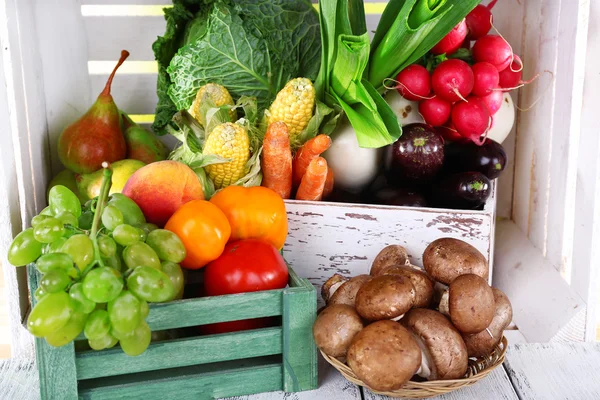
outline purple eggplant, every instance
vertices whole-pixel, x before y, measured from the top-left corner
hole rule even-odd
[[[432,187],[432,196],[431,200],[437,207],[460,209],[475,209],[483,205],[489,197],[491,193],[491,182],[482,172],[462,172],[447,176]]]
[[[456,142],[446,146],[444,167],[445,171],[458,172],[477,171],[482,173],[492,180],[500,176],[507,164],[507,155],[502,145],[490,139],[486,139],[485,143],[481,147],[472,142]]]

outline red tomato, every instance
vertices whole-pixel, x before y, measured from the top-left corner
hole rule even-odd
[[[284,288],[288,281],[288,268],[283,258],[276,248],[268,242],[257,239],[244,239],[227,244],[221,256],[208,264],[205,268],[204,282],[206,295],[212,296],[268,290]]]

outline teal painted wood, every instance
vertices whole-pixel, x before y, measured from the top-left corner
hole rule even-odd
[[[312,328],[316,315],[316,290],[308,281],[304,282],[300,280],[301,287],[296,287],[284,290],[283,299],[283,386],[285,392],[295,392],[316,389],[318,385],[317,354],[312,334]]]
[[[208,324],[212,323],[281,315],[282,311],[282,290],[267,291],[220,296],[181,300],[167,303],[158,303],[152,304],[147,321],[153,331]]]
[[[48,345],[44,339],[36,338],[35,342],[36,358],[40,384],[40,395],[42,400],[46,400],[62,399],[66,400],[77,399],[77,382],[75,362],[75,352],[73,343],[57,348]],[[28,273],[30,292],[32,293],[37,289],[39,282],[39,275],[32,264],[28,267]],[[35,300],[32,295],[32,305],[35,305]]]
[[[159,371],[155,371],[145,374],[138,374],[131,378],[103,378],[99,384],[88,381],[81,382],[80,398],[87,400],[127,400],[131,399],[158,400],[172,399],[183,400],[204,400],[281,390],[282,374],[282,368],[281,363],[273,361],[267,364],[226,369],[218,369],[213,365],[178,369],[164,374]]]
[[[129,357],[118,348],[97,352],[89,351],[76,354],[76,363],[79,380],[87,379],[179,367],[278,354],[282,353],[283,336],[281,327],[260,329],[252,331],[173,340],[169,341],[153,343],[144,353],[136,357]]]

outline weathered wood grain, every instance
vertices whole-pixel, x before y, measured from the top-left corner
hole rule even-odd
[[[482,400],[486,399],[501,400],[517,400],[519,399],[512,386],[508,376],[502,367],[498,367],[492,373],[482,380],[472,386],[465,388],[446,394],[434,397],[435,400]],[[367,389],[363,389],[364,400],[391,400],[390,397],[378,395],[373,393]]]
[[[596,344],[572,343],[568,344],[527,344],[511,346],[506,357],[505,366],[509,376],[521,400],[563,400],[568,399],[579,400],[600,398],[600,379],[598,379],[598,370],[600,370],[600,345]]]
[[[92,350],[76,354],[77,378],[81,380],[109,376],[180,367],[271,355],[282,353],[283,336],[281,327],[276,328],[268,328],[247,332],[241,332],[219,335],[181,339],[152,343],[144,353],[136,357],[127,356],[119,347],[99,352]]]

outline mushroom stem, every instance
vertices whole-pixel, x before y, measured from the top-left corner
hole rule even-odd
[[[397,322],[403,318],[405,314],[402,314],[394,318],[391,318],[391,320]]]
[[[440,300],[438,307],[439,312],[445,315],[449,316],[450,312],[449,311],[449,289],[446,289],[443,293]]]
[[[432,362],[430,353],[427,347],[421,338],[417,335],[413,333],[413,336],[418,344],[421,351],[421,364],[416,374],[425,379],[429,379],[431,375],[431,368]]]

